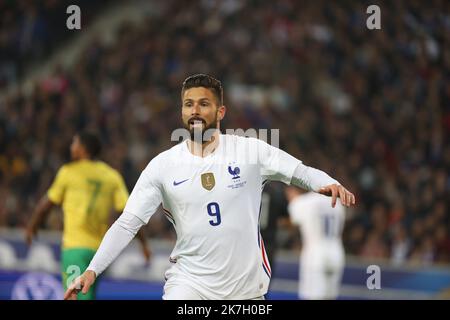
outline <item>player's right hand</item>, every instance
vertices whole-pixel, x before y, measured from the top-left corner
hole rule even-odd
[[[95,272],[91,270],[87,270],[80,276],[75,279],[75,280],[69,287],[66,291],[64,295],[64,300],[75,300],[77,299],[77,295],[80,291],[84,294],[86,294],[89,290],[93,283],[95,282],[96,276]]]
[[[344,187],[342,185],[334,184],[330,184],[332,185],[325,186],[319,189],[318,193],[333,197],[332,198],[332,207],[334,208],[336,204],[337,198],[341,198],[341,204],[344,206],[350,207],[356,203],[354,195]]]

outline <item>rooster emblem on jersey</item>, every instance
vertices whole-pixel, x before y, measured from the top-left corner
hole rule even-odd
[[[235,167],[233,170],[231,166],[228,166],[228,171],[232,176],[233,174],[233,178],[231,179],[237,179],[241,177],[239,175],[240,171],[239,167]]]

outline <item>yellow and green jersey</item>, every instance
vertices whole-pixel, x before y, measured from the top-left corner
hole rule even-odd
[[[129,194],[122,177],[119,172],[115,170],[102,161],[80,160],[65,165],[60,168],[52,185],[47,193],[48,197],[51,202],[62,206],[64,214],[64,228],[62,244],[63,249],[76,248],[90,248],[96,251],[109,226],[110,214],[112,208],[120,212],[125,206]]]

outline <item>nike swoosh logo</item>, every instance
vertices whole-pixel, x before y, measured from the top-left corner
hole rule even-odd
[[[176,186],[185,182],[190,179],[187,179],[179,182],[173,181],[173,185]]]

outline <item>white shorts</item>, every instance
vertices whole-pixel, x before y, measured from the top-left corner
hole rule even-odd
[[[318,250],[315,252],[301,255],[302,260],[300,264],[301,266],[299,284],[299,297],[302,299],[336,299],[338,296],[344,268],[344,256],[342,251],[336,250],[331,252],[319,252],[322,250]]]
[[[335,299],[338,297],[342,274],[343,268],[336,268],[325,270],[319,270],[312,268],[305,268],[305,270],[302,269],[300,280],[299,295],[300,299]]]
[[[164,293],[162,299],[165,300],[204,300],[204,296],[203,298],[195,289],[190,286],[186,284],[177,284],[167,285],[167,283],[164,287]]]
[[[166,284],[164,287],[164,293],[162,299],[165,300],[212,300],[206,297],[201,294],[194,288],[185,283],[181,284]],[[249,300],[265,300],[265,296],[260,296]]]

